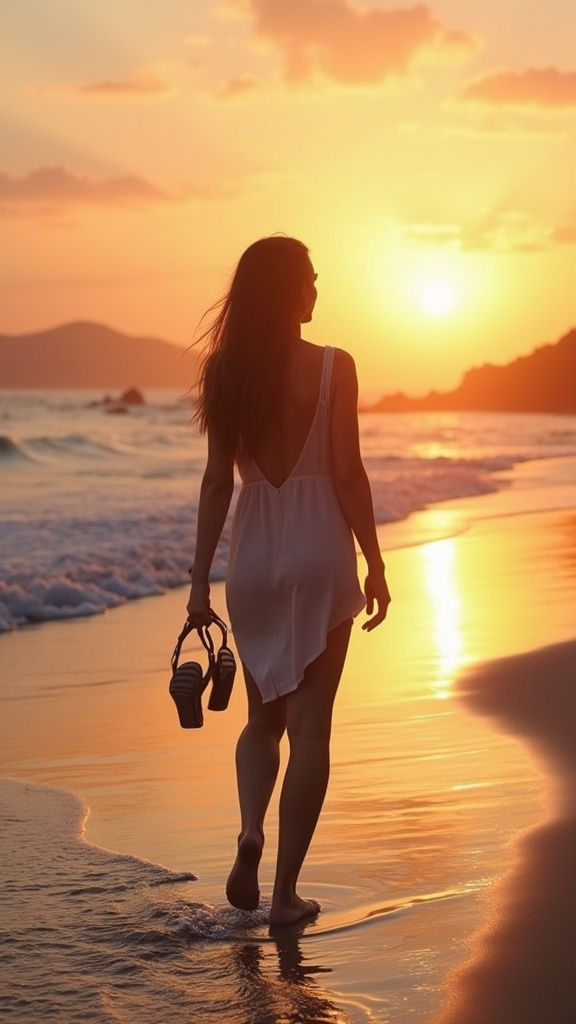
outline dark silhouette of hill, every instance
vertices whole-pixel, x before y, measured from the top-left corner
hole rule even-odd
[[[394,412],[403,411],[433,410],[534,412],[564,414],[576,414],[576,330],[572,329],[555,344],[547,344],[508,364],[500,366],[488,364],[466,372],[460,385],[453,391],[444,393],[433,391],[421,398],[413,398],[401,393],[384,396],[370,407],[370,411]]]
[[[187,352],[176,345],[156,338],[128,336],[103,325],[89,322],[74,322],[40,332],[14,336],[0,335],[0,389],[54,388],[121,389],[128,387],[145,388],[159,388],[176,387],[185,391],[193,383],[197,358],[195,351]]]

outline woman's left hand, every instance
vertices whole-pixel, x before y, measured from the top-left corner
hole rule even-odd
[[[380,624],[386,617],[391,598],[386,580],[384,566],[375,572],[369,572],[365,582],[366,610],[367,614],[371,616],[362,626],[362,629],[370,632]],[[376,614],[373,614],[375,604],[376,606]]]
[[[188,619],[194,628],[211,625],[212,620],[210,602],[210,588],[208,582],[204,583],[193,582],[191,586],[190,595],[187,605]]]

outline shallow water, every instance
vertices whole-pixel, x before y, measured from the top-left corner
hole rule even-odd
[[[536,767],[519,741],[495,730],[460,703],[456,681],[468,665],[573,635],[576,592],[576,519],[567,511],[487,520],[446,537],[434,522],[423,532],[432,540],[387,554],[394,599],[386,627],[367,637],[356,627],[336,709],[331,786],[322,819],[302,875],[302,893],[321,900],[321,917],[278,938],[269,936],[265,918],[270,899],[276,834],[273,810],[262,870],[263,910],[255,917],[229,909],[222,892],[238,826],[232,750],[245,713],[242,688],[237,686],[227,714],[207,714],[205,728],[192,735],[179,729],[167,691],[169,653],[181,620],[184,595],[179,592],[124,606],[111,616],[20,629],[1,639],[4,671],[0,744],[4,774],[21,781],[2,786],[4,867],[10,882],[2,887],[10,897],[0,965],[11,982],[0,1009],[19,1024],[46,1020],[156,1023],[170,1006],[170,1020],[308,1024],[328,1021],[388,1024],[424,1021],[441,1002],[441,985],[448,968],[462,958],[466,936],[480,921],[488,884],[511,859],[505,843],[520,829],[538,818],[541,786]],[[91,809],[84,844],[77,833],[86,805],[69,796],[21,785],[31,779],[79,793]]]
[[[409,916],[427,906],[457,897],[458,893],[434,893],[416,900],[341,908],[357,901],[360,889],[324,886],[319,894],[328,906],[317,924],[270,935],[266,921],[269,900],[254,915],[197,899],[195,876],[172,872],[154,864],[102,850],[82,841],[78,831],[86,809],[69,793],[19,782],[1,781],[0,792],[3,826],[2,844],[3,938],[0,947],[4,985],[0,1000],[2,1019],[27,1024],[39,1021],[151,1022],[163,1019],[168,1005],[172,1021],[308,1022],[386,1019],[383,999],[365,994],[361,977],[355,970],[356,993],[329,991],[330,975],[353,946],[359,964],[365,948],[382,955],[402,942],[409,957],[411,940],[421,929]],[[433,959],[429,951],[420,949],[418,957]],[[331,915],[330,900],[341,909]]]
[[[173,550],[184,567],[192,522],[183,470],[192,453],[181,410],[168,405],[117,424],[113,451],[82,453],[87,437],[69,436],[69,396],[50,424],[50,445],[36,443],[32,474],[25,465],[3,474],[21,490],[3,494],[14,557],[36,574],[36,555],[42,550],[42,570],[61,582],[79,570],[78,553],[95,569],[94,580],[76,580],[80,596],[97,599],[103,565],[121,606],[112,614],[92,616],[54,591],[56,613],[78,617],[14,630],[1,637],[0,771],[15,781],[0,783],[2,910],[0,1017],[19,1023],[88,1021],[152,1024],[162,1021],[280,1024],[425,1022],[442,1001],[441,986],[449,967],[463,958],[465,939],[481,920],[487,890],[494,876],[514,859],[506,842],[540,815],[541,783],[537,765],[519,740],[471,713],[459,698],[458,680],[469,666],[573,636],[576,587],[574,421],[555,418],[391,418],[382,458],[384,419],[363,420],[364,444],[381,515],[395,521],[381,527],[393,596],[388,623],[369,637],[356,626],[336,707],[331,784],[323,815],[302,875],[302,893],[321,900],[319,919],[272,937],[266,924],[273,874],[276,833],[273,810],[262,867],[263,908],[256,916],[234,911],[224,901],[223,888],[238,825],[232,749],[246,712],[240,684],[225,715],[207,715],[206,728],[192,735],[179,729],[167,692],[169,657],[184,616],[183,589],[142,601],[124,600],[178,583]],[[444,503],[402,519],[413,507],[481,488],[487,496]],[[122,576],[146,551],[155,553],[139,576]],[[557,457],[530,462],[499,474],[512,460],[540,454]],[[55,515],[41,518],[38,495],[53,499]],[[214,602],[223,611],[223,584],[213,585]],[[52,442],[59,431],[68,431],[60,448]],[[201,449],[190,473],[201,472]],[[94,492],[97,507],[81,504]],[[80,832],[89,806],[85,843]]]

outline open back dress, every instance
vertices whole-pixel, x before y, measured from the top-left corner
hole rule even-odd
[[[232,523],[226,586],[227,605],[234,638],[241,659],[258,686],[264,703],[294,691],[303,679],[305,668],[326,648],[328,632],[359,613],[366,603],[358,582],[356,553],[352,532],[341,509],[333,482],[330,443],[330,386],[335,349],[325,347],[319,396],[311,427],[294,468],[279,488],[271,484],[253,460],[241,468],[242,485]]]

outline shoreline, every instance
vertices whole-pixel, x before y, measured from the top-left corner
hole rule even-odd
[[[475,524],[487,520],[551,512],[560,512],[576,508],[576,457],[570,455],[541,459],[533,459],[515,463],[512,469],[500,471],[504,482],[501,487],[494,491],[435,502],[401,520],[376,524],[383,551],[415,546],[435,540],[456,536]]]
[[[85,658],[79,659],[80,687],[107,687],[117,683],[129,683],[136,672],[143,672],[149,679],[169,679],[169,660],[175,640],[184,619],[182,596],[186,588],[185,584],[159,595],[126,602],[109,614],[38,623],[4,634],[0,641],[7,654],[8,668],[3,696],[11,701],[22,696],[19,666],[24,663],[24,686],[37,675],[41,678],[47,665],[55,660],[55,666],[49,673],[57,675],[64,664],[69,683],[53,689],[65,694],[69,685],[71,695],[76,688],[76,674],[65,653],[69,643],[74,647],[86,639],[96,657],[93,663],[98,679],[82,681],[86,671]],[[379,529],[387,562],[431,546],[464,542],[467,536],[485,533],[518,520],[519,524],[536,520],[545,528],[576,507],[576,475],[571,493],[563,490],[565,504],[559,503],[553,486],[554,505],[544,499],[544,510],[535,511],[531,486],[534,467],[541,463],[522,463],[526,480],[526,493],[510,502],[513,489],[436,504],[397,523],[383,524]],[[492,644],[494,650],[485,652],[481,659],[487,662],[504,654],[540,647],[565,637],[568,624],[565,620],[549,637],[545,629],[541,641],[526,648],[516,642],[508,652],[509,642]],[[139,620],[143,625],[145,643],[134,663],[130,654],[130,634],[136,628],[140,634]],[[224,581],[211,584],[215,604],[224,612]],[[238,679],[232,701],[237,716],[243,698]],[[112,639],[113,660],[101,658],[100,643],[107,644]],[[545,460],[545,467],[566,462],[576,466],[576,459]],[[394,629],[393,618],[397,604],[394,599],[389,622],[381,630]],[[31,659],[26,656],[31,640],[40,653]],[[202,745],[206,730],[200,730],[193,738]],[[187,733],[180,733],[178,747],[187,737]],[[91,830],[96,816],[91,806]],[[355,652],[353,642],[351,650],[352,658]],[[344,676],[351,670],[347,664]],[[538,634],[530,631],[531,639]],[[142,648],[142,636],[137,643]],[[1,778],[6,775],[0,767]],[[359,632],[357,625],[352,636]]]
[[[459,535],[475,523],[487,519],[548,511],[558,511],[576,506],[576,455],[532,459],[514,463],[513,468],[489,473],[491,479],[501,478],[496,490],[432,502],[400,519],[377,523],[377,533],[384,553]],[[97,616],[122,608],[126,603],[169,593],[187,586],[187,579],[183,574],[181,556],[170,549],[169,558],[172,567],[161,583],[157,580],[134,584],[127,565],[125,578],[113,580],[116,585],[109,588],[105,585],[96,595],[90,592],[91,569],[84,566],[87,575],[84,585],[59,573],[53,583],[55,605],[51,611],[45,608],[32,612],[39,618],[11,627],[10,605],[20,609],[14,621],[26,614],[22,609],[30,603],[30,597],[19,593],[17,582],[9,577],[8,590],[4,595],[7,619],[3,621],[4,610],[0,599],[0,640],[16,630]],[[42,603],[48,584],[42,582],[42,571],[38,576],[39,591],[34,599]],[[213,587],[223,582],[222,576],[211,581]],[[26,588],[34,578],[30,573]],[[149,561],[152,556],[149,551],[146,556]],[[71,604],[67,605],[67,591]]]
[[[478,666],[462,680],[461,687],[466,703],[474,712],[494,718],[502,727],[522,736],[537,763],[546,787],[542,816],[513,839],[510,847],[512,862],[486,894],[485,919],[467,942],[467,957],[447,978],[443,987],[445,1007],[429,1024],[486,1024],[507,1024],[511,1021],[533,1024],[554,1020],[554,1024],[571,1024],[576,1012],[576,978],[573,967],[573,940],[576,923],[576,884],[573,867],[576,856],[576,805],[573,792],[576,779],[576,746],[573,729],[576,712],[576,639]]]
[[[317,923],[305,926],[288,952],[278,950],[260,923],[250,942],[261,945],[272,984],[278,984],[276,958],[300,956],[328,971],[314,992],[353,1023],[425,1021],[444,1004],[446,974],[467,956],[465,942],[480,927],[491,897],[489,887],[504,868],[513,871],[516,855],[510,839],[542,818],[545,779],[533,754],[509,723],[504,727],[466,706],[460,681],[473,672],[490,674],[503,656],[547,659],[549,645],[573,639],[576,596],[576,502],[557,511],[484,514],[506,504],[489,495],[446,503],[423,512],[421,539],[387,552],[393,602],[387,623],[368,638],[356,624],[335,714],[332,779],[323,816],[302,875],[302,894],[319,898],[324,909]],[[234,946],[240,925],[225,905],[223,887],[238,826],[232,750],[244,716],[244,697],[239,679],[226,714],[207,714],[204,728],[193,733],[180,730],[167,691],[170,655],[185,614],[182,588],[155,598],[129,602],[111,614],[15,631],[2,638],[7,670],[3,706],[2,776],[51,785],[80,796],[91,808],[85,831],[87,843],[114,857],[114,850],[175,873],[195,873],[199,881],[183,883],[160,906],[171,922],[177,910],[185,934],[205,936],[208,956],[212,937],[225,931]],[[269,899],[276,837],[274,804],[262,871],[264,910]],[[447,521],[463,523],[460,533],[441,533]],[[222,609],[223,584],[214,584],[214,603]]]

